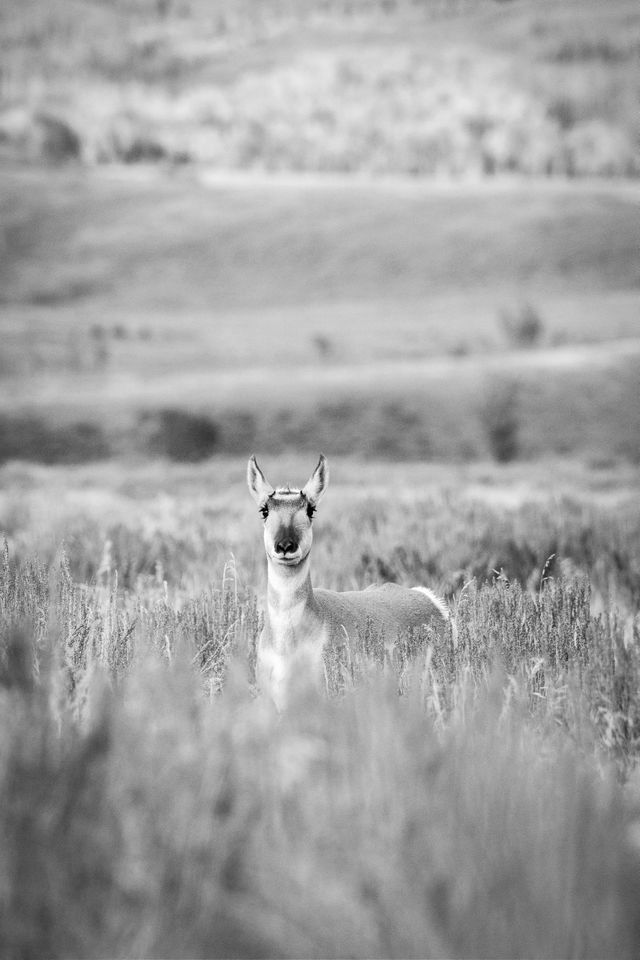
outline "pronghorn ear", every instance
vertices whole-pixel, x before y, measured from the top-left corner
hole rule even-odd
[[[327,460],[324,454],[320,454],[319,462],[309,480],[301,492],[313,506],[317,505],[328,485],[329,479],[329,472]]]
[[[248,460],[247,476],[247,480],[250,492],[256,503],[260,506],[275,492],[273,487],[269,484],[259,467],[254,455]]]

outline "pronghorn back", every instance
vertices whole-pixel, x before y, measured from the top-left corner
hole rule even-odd
[[[425,587],[407,588],[391,582],[377,586],[371,586],[362,591],[350,591],[340,592],[316,588],[314,596],[328,630],[327,641],[343,638],[345,633],[351,638],[363,637],[372,626],[389,641],[394,641],[402,633],[425,626],[441,627],[449,619],[446,603]]]

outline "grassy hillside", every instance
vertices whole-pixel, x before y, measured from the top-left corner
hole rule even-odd
[[[638,459],[638,220],[635,190],[595,187],[502,186],[462,189],[363,182],[353,189],[334,182],[199,181],[190,177],[112,177],[12,172],[0,193],[2,215],[2,330],[0,455],[5,459],[75,460],[133,453],[193,460],[217,452],[246,452],[252,445],[278,451],[293,448],[405,458],[534,457],[550,451],[603,459]]]
[[[634,172],[637,152],[638,16],[633,3],[461,2],[264,2],[195,2],[11,2],[0,11],[3,66],[0,88],[0,336],[0,461],[23,457],[50,462],[136,455],[191,459],[261,447],[314,449],[408,459],[518,458],[563,453],[601,461],[638,460],[638,227],[636,186],[611,177]]]
[[[166,322],[175,311],[204,313],[223,324],[228,310],[296,307],[303,320],[326,303],[384,301],[450,296],[455,306],[455,291],[482,295],[481,309],[507,307],[520,296],[577,296],[576,309],[587,314],[586,336],[596,327],[587,301],[595,293],[638,288],[638,195],[634,188],[549,186],[516,183],[491,187],[435,187],[382,183],[284,182],[222,180],[207,186],[190,177],[133,176],[117,177],[72,174],[9,172],[3,178],[0,199],[2,215],[2,286],[4,304],[25,303],[32,307],[54,307],[78,300],[80,307],[119,311],[112,323],[142,324]],[[279,326],[263,345],[269,359],[275,354]],[[571,329],[552,328],[551,335],[576,335],[574,315]],[[225,363],[231,350],[227,333],[220,359]],[[245,351],[256,347],[249,327]],[[459,326],[444,347],[455,346]],[[495,344],[495,329],[481,331]]]

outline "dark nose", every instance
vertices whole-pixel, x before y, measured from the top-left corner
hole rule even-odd
[[[292,537],[284,537],[276,542],[275,547],[276,553],[284,556],[289,553],[295,553],[298,548],[298,543]]]

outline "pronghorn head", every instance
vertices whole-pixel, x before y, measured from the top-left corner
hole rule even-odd
[[[253,455],[248,462],[247,480],[251,494],[257,504],[264,523],[264,540],[268,561],[284,567],[298,565],[308,556],[312,543],[312,519],[318,504],[328,484],[329,475],[326,458],[321,453],[318,465],[303,489],[294,489],[287,487],[273,488],[261,471]]]

